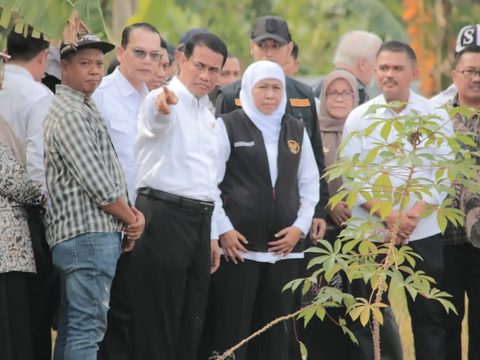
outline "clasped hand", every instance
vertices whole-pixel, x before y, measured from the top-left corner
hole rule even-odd
[[[400,246],[405,245],[408,240],[410,236],[416,228],[418,224],[419,220],[419,214],[415,213],[411,211],[403,211],[401,217],[397,235],[395,245]],[[389,214],[385,220],[386,225],[391,231],[393,230],[398,217],[398,211],[394,211]],[[388,243],[391,241],[391,234],[390,231],[387,237],[386,236],[385,242]]]
[[[136,218],[136,222],[131,224],[125,224],[123,229],[125,236],[122,242],[122,252],[128,252],[133,250],[135,243],[141,236],[145,227],[145,219],[143,214],[134,206],[132,206],[131,209],[134,214]]]

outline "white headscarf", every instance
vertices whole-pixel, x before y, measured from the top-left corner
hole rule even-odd
[[[265,141],[278,141],[282,120],[286,110],[287,100],[285,86],[285,75],[281,66],[271,61],[262,60],[251,64],[246,70],[242,79],[242,87],[240,93],[241,106],[246,114],[255,125],[262,133]],[[282,82],[283,88],[283,95],[282,100],[278,108],[271,115],[266,115],[257,109],[253,100],[252,92],[255,85],[259,82],[266,79],[276,79]]]

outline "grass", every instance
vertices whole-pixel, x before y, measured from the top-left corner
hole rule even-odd
[[[413,360],[415,359],[412,329],[405,296],[401,289],[394,291],[390,294],[390,299],[397,323],[399,327],[402,344],[404,352],[404,360]],[[462,360],[468,360],[468,336],[467,332],[468,326],[466,321],[468,314],[466,313],[463,323],[462,346]],[[465,309],[469,309],[467,305]]]

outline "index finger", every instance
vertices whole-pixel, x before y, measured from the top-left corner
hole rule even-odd
[[[163,85],[162,87],[165,94],[168,95],[169,95],[170,91],[166,85]]]

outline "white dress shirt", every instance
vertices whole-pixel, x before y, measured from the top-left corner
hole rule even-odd
[[[43,184],[43,190],[47,192],[44,168],[43,122],[46,114],[52,102],[54,95],[46,86],[39,82],[35,81],[30,72],[21,66],[7,64],[5,67],[5,76],[3,84],[3,88],[0,92],[0,114],[11,124],[15,131],[23,141],[26,147],[27,165],[27,173],[35,182]]]
[[[457,94],[458,90],[456,85],[452,83],[447,89],[431,98],[430,100],[434,102],[438,106],[443,106],[449,101],[453,100],[454,96]]]
[[[137,137],[137,119],[140,107],[148,92],[146,85],[142,84],[140,91],[137,91],[122,74],[118,66],[111,75],[105,77],[99,87],[94,93],[92,97],[103,116],[107,124],[113,144],[123,168],[127,181],[129,198],[133,205],[136,197],[135,186],[135,175],[136,169],[134,148]]]
[[[301,230],[305,236],[310,229],[316,205],[319,200],[319,174],[310,140],[305,129],[304,134],[300,161],[298,171],[298,188],[300,199],[300,207],[297,213],[297,218],[291,226],[295,226]],[[226,170],[226,165],[229,159],[231,151],[231,146],[226,128],[222,118],[218,118],[216,125],[219,158],[217,170],[217,183],[219,184],[223,181]],[[278,141],[269,141],[264,137],[271,179],[272,188],[274,188],[278,177]],[[220,235],[235,229],[225,212],[223,208],[223,202],[220,196],[221,193],[219,189],[217,192],[215,208],[218,233]],[[243,258],[260,262],[267,262],[274,263],[279,260],[297,258],[304,258],[304,253],[291,253],[285,257],[281,254],[276,256],[274,253],[250,252],[241,254]]]
[[[152,91],[146,98],[140,110],[138,118],[138,138],[135,148],[137,166],[136,181],[136,189],[147,187],[194,200],[215,202],[217,189],[216,178],[217,156],[217,143],[215,129],[215,119],[207,107],[209,99],[207,95],[198,100],[176,76],[167,87],[178,97],[178,105],[170,105],[171,114],[163,115],[156,110],[155,103],[157,96],[164,90],[160,88]],[[211,239],[218,239],[215,216],[212,216],[212,224]]]
[[[347,138],[350,133],[364,130],[373,123],[372,119],[381,117],[392,118],[395,114],[389,109],[378,109],[376,114],[364,115],[371,105],[382,105],[386,104],[385,96],[381,95],[354,109],[350,114],[346,121],[343,134],[343,139]],[[409,103],[403,111],[395,116],[412,115],[414,110],[423,115],[433,114],[442,118],[437,122],[443,124],[445,133],[453,134],[453,129],[446,111],[438,108],[435,103],[415,93],[410,91]],[[360,159],[364,160],[367,154],[376,146],[373,142],[385,142],[379,133],[382,127],[380,124],[369,137],[358,138],[354,135],[346,145],[340,156],[351,158],[356,154],[360,152]],[[441,232],[437,219],[437,210],[428,217],[420,220],[416,228],[409,238],[410,241],[420,240],[437,234]],[[369,212],[362,207],[366,200],[359,194],[355,205],[352,210],[352,218],[361,218],[366,220],[369,216]],[[432,188],[431,195],[422,194],[423,198],[422,202],[440,206],[447,194],[441,194]],[[428,170],[429,162],[427,158],[422,158],[424,169],[415,173],[412,178],[425,178],[434,181],[436,169]],[[423,152],[434,155],[443,155],[451,158],[451,148],[445,143],[439,147],[430,147]],[[401,186],[405,183],[404,170],[399,168],[399,176],[389,176],[394,188]],[[398,137],[398,133],[393,127],[388,137],[388,142],[393,142]],[[405,210],[410,210],[418,200],[413,194]],[[375,161],[382,161],[381,157],[377,155]],[[412,145],[408,143],[405,147],[413,149]],[[404,166],[411,167],[411,161]],[[391,210],[398,210],[399,204]],[[379,218],[374,214],[371,218]],[[375,181],[374,177],[371,182]]]

